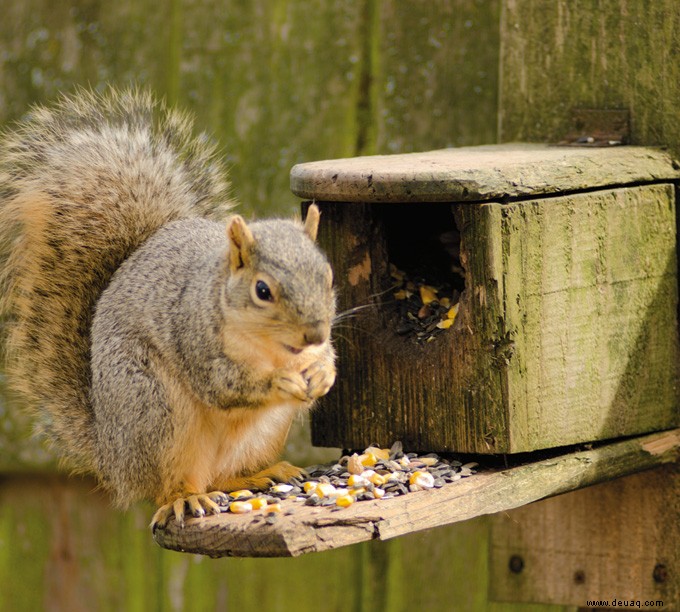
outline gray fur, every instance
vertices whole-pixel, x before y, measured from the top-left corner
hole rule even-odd
[[[9,371],[15,386],[38,411],[39,422],[73,467],[95,473],[122,505],[140,497],[159,497],[159,469],[182,422],[163,382],[172,380],[209,409],[255,406],[271,392],[272,378],[244,364],[225,351],[225,339],[240,317],[256,313],[261,334],[298,334],[292,344],[299,346],[298,331],[328,325],[334,316],[334,296],[328,280],[328,263],[299,225],[291,221],[261,221],[249,225],[255,240],[249,253],[250,265],[237,273],[230,268],[226,224],[231,206],[225,173],[206,137],[192,137],[190,119],[139,92],[111,90],[102,96],[82,91],[63,99],[54,108],[35,108],[28,120],[3,136],[0,148],[0,268],[1,310],[8,322]],[[257,272],[267,272],[279,282],[281,295],[276,309],[261,308],[251,299],[250,286]],[[333,353],[327,335],[310,333],[309,338],[322,341],[331,368]]]

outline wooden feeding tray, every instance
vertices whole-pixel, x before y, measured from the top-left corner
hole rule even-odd
[[[665,464],[677,459],[680,446],[680,430],[677,429],[604,445],[592,449],[552,454],[528,463],[505,469],[484,469],[471,477],[434,489],[419,491],[388,499],[357,502],[347,508],[309,507],[293,499],[282,502],[283,511],[270,523],[262,510],[243,515],[227,513],[188,520],[183,528],[172,522],[165,528],[155,530],[154,539],[163,547],[178,551],[208,555],[213,557],[230,556],[263,557],[294,556],[327,550],[374,539],[383,540],[417,531],[450,524],[483,515],[505,511],[542,499]]]
[[[338,381],[313,415],[313,444],[360,449],[371,443],[387,445],[398,438],[409,449],[469,453],[517,453],[658,431],[678,426],[678,360],[676,221],[676,182],[680,177],[677,163],[664,150],[639,147],[586,148],[517,144],[313,162],[294,167],[291,176],[292,191],[303,198],[316,201],[323,213],[319,239],[334,267],[341,311],[355,309],[354,317],[337,325]],[[411,305],[422,287],[437,291],[434,310]],[[459,309],[449,330],[436,327],[455,301]]]

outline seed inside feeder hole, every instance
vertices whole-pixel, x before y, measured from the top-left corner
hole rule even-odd
[[[456,223],[456,207],[446,203],[434,204],[424,207],[414,207],[409,204],[391,204],[387,206],[376,206],[374,210],[383,232],[389,265],[389,279],[383,279],[386,298],[391,301],[391,306],[386,306],[394,312],[393,324],[394,333],[420,344],[428,343],[457,326],[447,323],[438,326],[439,321],[445,320],[451,307],[458,303],[465,288],[465,272],[461,264],[461,233]]]

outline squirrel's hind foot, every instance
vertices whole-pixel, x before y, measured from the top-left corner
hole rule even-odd
[[[153,516],[150,526],[153,532],[159,528],[165,528],[173,517],[176,522],[180,527],[184,527],[184,520],[186,515],[197,518],[210,514],[217,514],[221,512],[220,504],[224,505],[228,500],[227,492],[243,489],[258,490],[264,491],[276,482],[287,482],[292,478],[299,478],[306,474],[304,470],[285,461],[281,461],[261,471],[249,476],[229,478],[214,484],[216,490],[210,493],[181,495],[174,500],[160,506]]]
[[[228,499],[225,493],[221,491],[215,491],[205,494],[191,494],[185,497],[181,496],[174,500],[161,506],[155,513],[150,525],[153,532],[158,528],[164,528],[173,516],[180,527],[184,527],[184,519],[188,508],[189,515],[196,518],[201,517],[207,514],[219,514],[221,511],[219,504],[224,502]]]

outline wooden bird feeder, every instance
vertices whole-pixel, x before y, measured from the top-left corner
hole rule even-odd
[[[351,323],[338,328],[339,377],[334,388],[313,415],[313,444],[355,449],[400,440],[410,449],[478,453],[515,453],[615,438],[670,428],[678,424],[678,309],[675,192],[680,170],[665,150],[628,146],[601,148],[514,144],[305,163],[292,168],[291,189],[300,197],[316,201],[322,212],[320,241],[334,265],[341,311],[363,306]],[[395,268],[436,288],[447,284],[460,292],[459,310],[452,328],[422,340],[400,332],[399,300],[395,300]]]
[[[348,508],[310,507],[293,499],[282,502],[283,511],[270,523],[262,511],[239,515],[225,512],[219,515],[187,519],[184,528],[171,521],[166,528],[154,531],[154,538],[163,548],[215,557],[229,556],[248,557],[292,557],[313,552],[319,552],[372,540],[385,540],[426,529],[448,525],[480,516],[499,513],[522,507],[532,502],[642,471],[674,464],[680,450],[680,428],[608,444],[596,449],[558,453],[505,469],[491,469],[439,489],[426,490],[388,499],[357,502]],[[666,544],[677,540],[677,524],[658,541]],[[666,498],[680,487],[680,478],[676,478],[677,487],[667,489]],[[506,550],[510,545],[507,536],[503,543]],[[504,551],[497,556],[505,559]]]

